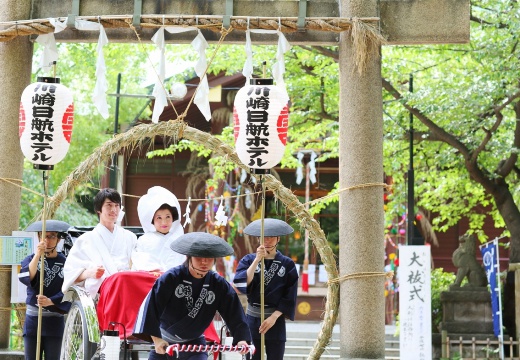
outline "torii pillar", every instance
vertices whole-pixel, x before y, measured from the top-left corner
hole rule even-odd
[[[340,116],[339,123],[340,139],[339,176],[341,189],[368,183],[381,183],[383,178],[383,133],[381,71],[381,54],[368,54],[367,66],[361,73],[355,63],[356,49],[349,33],[341,33],[339,49],[340,89]],[[340,276],[365,272],[382,272],[384,264],[384,249],[383,244],[384,232],[383,187],[369,187],[341,193],[339,204],[340,264]],[[341,359],[384,359],[385,332],[384,321],[384,277],[360,278],[343,281],[340,288],[340,349]],[[341,6],[341,17],[377,16],[377,1],[343,0]]]
[[[1,98],[0,105],[0,113],[2,117],[0,124],[0,142],[1,146],[0,163],[0,177],[7,179],[21,179],[23,170],[23,156],[20,146],[18,132],[18,117],[20,100],[23,90],[30,82],[33,47],[27,36],[21,36],[8,42],[0,42],[0,81],[3,85],[0,89]],[[0,231],[0,235],[11,235],[12,230],[18,230],[21,201],[21,189],[14,186],[4,181],[0,181]],[[8,348],[10,332],[10,321],[11,277],[10,266],[0,266],[0,349]],[[12,21],[16,19],[24,20],[30,18],[31,0],[0,0],[0,21]]]
[[[383,191],[382,186],[372,186],[341,193],[339,202],[340,276],[380,272],[380,276],[355,278],[341,282],[340,299],[340,354],[342,360],[385,359],[385,342],[384,249],[383,244],[384,230]],[[383,122],[380,48],[369,54],[365,69],[360,72],[355,61],[356,49],[349,33],[341,33],[339,48],[340,92],[339,132],[340,136],[339,180],[341,189],[369,183],[381,183],[383,179]],[[383,31],[391,44],[459,43],[469,41],[469,1],[426,0],[414,1],[341,0],[340,7],[340,17],[380,17]],[[409,74],[402,74],[405,79]]]

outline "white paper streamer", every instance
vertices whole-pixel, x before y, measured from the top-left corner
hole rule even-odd
[[[244,183],[247,177],[247,172],[243,169],[241,170],[240,183],[242,184]]]
[[[316,265],[314,264],[308,264],[308,284],[311,285],[315,285],[316,283]]]
[[[272,74],[277,86],[281,88],[285,89],[285,85],[283,77],[285,70],[284,54],[292,47],[280,30],[272,30],[256,29],[246,31],[246,45],[245,43],[246,59],[242,73],[246,78],[246,84],[249,84],[249,80],[251,79],[253,72],[252,46],[251,42],[250,33],[273,34],[277,34],[279,38],[278,41],[278,46],[276,58],[277,60],[272,69]]]
[[[221,198],[220,203],[218,209],[216,213],[215,220],[216,220],[215,223],[216,226],[222,226],[227,224],[228,217],[225,214],[225,212],[223,204],[223,197],[221,194]]]
[[[66,27],[66,19],[61,23],[58,19],[48,18],[49,22],[54,26],[54,32],[40,35],[36,38],[36,42],[43,46],[43,50],[40,59],[40,67],[44,70],[48,70],[53,64],[53,63],[58,61],[58,52],[57,48],[54,34],[63,31]]]
[[[317,154],[313,151],[311,152],[311,156],[309,164],[309,178],[311,183],[314,184],[316,181],[316,174],[317,172],[315,164],[315,159],[317,158]]]
[[[77,30],[88,31],[98,31],[100,26],[101,26],[100,23],[93,22],[85,20],[77,19],[75,21],[75,26]]]
[[[246,84],[250,84],[250,80],[253,73],[253,69],[252,48],[250,35],[251,31],[250,29],[246,30],[246,42],[245,47],[246,57],[246,61],[245,61],[242,73],[246,79]]]
[[[125,207],[121,205],[121,208],[116,221],[117,224],[120,225],[123,219],[125,214],[124,208]]]
[[[96,65],[96,83],[94,91],[93,100],[96,107],[104,119],[107,119],[109,115],[106,93],[108,89],[108,83],[106,79],[106,66],[103,51],[103,47],[108,43],[108,39],[105,32],[104,27],[100,24],[100,32],[97,49],[98,55]]]
[[[209,46],[203,35],[197,27],[187,27],[183,28],[175,27],[165,27],[164,29],[170,33],[174,34],[189,31],[197,31],[197,35],[190,45],[199,53],[199,58],[194,68],[197,75],[201,78],[194,100],[195,103],[208,122],[211,118],[211,114],[209,98],[209,86],[207,76],[202,77],[207,67],[207,62],[205,50]]]
[[[279,35],[278,43],[277,56],[276,54],[277,61],[273,67],[273,77],[275,80],[278,87],[285,89],[285,85],[283,77],[285,72],[285,66],[284,55],[291,47],[289,43],[281,31],[277,31],[278,37]]]
[[[194,102],[198,107],[201,112],[204,116],[208,122],[211,118],[211,113],[209,99],[209,86],[206,73],[205,75],[204,73],[207,67],[207,63],[205,51],[208,46],[208,44],[201,32],[198,29],[198,34],[191,44],[194,49],[199,53],[199,58],[195,66],[195,72],[200,77],[200,81],[194,100]]]
[[[35,41],[44,47],[40,58],[40,62],[39,67],[45,70],[49,70],[54,62],[58,60],[58,52],[54,35],[54,33],[49,33],[47,34],[39,35]]]
[[[152,121],[154,123],[158,123],[159,118],[167,104],[167,95],[164,88],[165,70],[165,46],[164,31],[164,27],[161,27],[154,35],[151,40],[155,43],[160,52],[159,68],[156,81],[154,87],[152,94],[155,98],[154,109],[153,108]]]
[[[187,224],[191,224],[191,219],[190,215],[191,211],[190,209],[191,201],[191,197],[188,198],[188,204],[187,202],[185,213],[183,216],[186,218],[184,223],[183,226],[185,228]]]
[[[246,189],[245,192],[246,195],[245,200],[245,207],[248,209],[250,209],[252,204],[251,194],[250,196],[251,191],[248,189]]]
[[[318,277],[318,281],[324,283],[328,281],[328,275],[326,270],[325,265],[321,264],[320,266],[319,264]]]
[[[303,165],[302,160],[304,156],[303,152],[299,151],[297,154],[297,158],[300,166],[299,165],[296,169],[296,182],[298,185],[301,184],[301,183],[303,179]]]
[[[55,28],[54,33],[58,33],[66,29],[67,25],[66,24],[67,20],[59,21],[59,19],[48,18],[49,21],[54,27]]]
[[[159,69],[157,77],[152,94],[155,98],[154,109],[153,108],[152,121],[154,123],[158,123],[160,115],[161,115],[168,103],[166,90],[164,85],[166,64],[165,55],[166,46],[164,32],[165,30],[172,34],[176,34],[191,31],[197,31],[197,27],[188,27],[184,28],[172,27],[162,27],[153,35],[152,40],[156,45],[160,52]]]
[[[94,90],[93,97],[92,95],[93,102],[103,118],[107,119],[109,115],[106,93],[108,89],[108,84],[106,78],[106,66],[102,47],[109,43],[103,26],[99,23],[76,19],[75,25],[78,30],[96,31],[97,29],[100,32],[97,46],[96,79],[96,84]]]

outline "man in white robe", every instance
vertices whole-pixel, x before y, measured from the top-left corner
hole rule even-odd
[[[94,200],[94,208],[99,218],[99,224],[90,232],[85,233],[78,238],[71,249],[64,266],[64,281],[62,289],[65,294],[69,287],[75,284],[81,284],[94,298],[105,278],[120,271],[131,270],[131,255],[137,239],[135,234],[116,225],[121,209],[121,196],[116,190],[108,188],[99,191]]]

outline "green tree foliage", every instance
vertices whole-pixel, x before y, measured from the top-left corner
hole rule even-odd
[[[436,229],[442,231],[457,223],[465,216],[469,219],[470,231],[478,234],[481,240],[487,239],[482,227],[486,215],[491,215],[497,228],[504,228],[505,234],[511,237],[511,261],[520,261],[520,213],[518,209],[518,159],[520,107],[518,101],[520,95],[518,71],[519,67],[518,45],[519,7],[516,2],[472,1],[471,43],[464,45],[385,47],[383,53],[383,80],[385,107],[385,171],[395,178],[394,200],[396,204],[404,201],[405,192],[404,165],[408,163],[408,148],[409,110],[414,114],[414,166],[416,170],[417,205],[440,214],[432,221]],[[408,74],[414,75],[414,92],[409,93]]]
[[[431,299],[432,321],[432,332],[440,332],[439,328],[443,318],[443,307],[440,298],[440,294],[444,291],[448,291],[450,285],[454,283],[456,275],[450,272],[444,272],[442,268],[436,268],[431,271]]]

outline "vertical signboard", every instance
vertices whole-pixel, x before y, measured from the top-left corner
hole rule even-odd
[[[432,360],[432,346],[431,335],[432,331],[431,320],[431,283],[430,279],[431,267],[431,255],[429,246],[400,246],[399,251],[400,265],[398,269],[399,289],[399,315],[400,337],[400,360]]]

